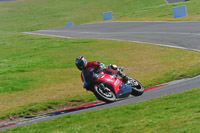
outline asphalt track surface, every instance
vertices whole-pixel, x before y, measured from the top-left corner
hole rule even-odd
[[[188,0],[165,0],[166,2],[166,3],[170,4],[171,3],[184,2]]]
[[[177,48],[188,49],[198,51],[200,51],[200,21],[173,22],[156,22],[148,21],[150,22],[145,21],[147,22],[113,22],[97,23],[78,26],[76,26],[72,28],[61,28],[45,30],[42,30],[30,32],[26,32],[24,33],[31,34],[44,35],[60,37],[65,38],[95,38],[102,39],[121,40],[137,42],[151,43],[157,45],[172,47]]]
[[[107,23],[100,23],[77,26],[72,28],[62,28],[47,30],[43,30],[31,32],[25,32],[28,34],[33,34],[53,36],[65,38],[97,38],[117,40],[121,40],[141,42],[149,42],[154,44],[159,45],[178,48],[200,51],[200,22],[111,22]],[[61,110],[31,118],[2,125],[0,125],[0,130],[2,130],[14,127],[26,125],[42,121],[53,119],[61,116],[75,114],[89,111],[96,110],[129,104],[130,103],[134,103],[168,95],[171,94],[188,90],[200,87],[200,76],[198,76],[193,78],[174,81],[161,85],[156,86],[145,89],[145,93],[141,96],[137,97],[129,97],[128,99],[120,100],[116,102],[110,104],[106,104],[102,102],[95,102],[71,108]]]
[[[116,102],[108,104],[105,103],[100,101],[82,105],[75,107],[67,109],[60,110],[50,113],[42,115],[36,117],[30,118],[15,122],[4,124],[6,125],[0,125],[0,130],[4,130],[10,128],[27,125],[32,124],[38,122],[54,119],[61,116],[69,115],[86,112],[94,110],[104,109],[105,108],[109,108],[117,106],[126,105],[126,104],[135,103],[143,101],[148,100],[155,98],[164,96],[175,93],[186,91],[191,89],[200,87],[200,76],[198,76],[190,79],[186,79],[175,81],[174,81],[164,84],[147,88],[146,87],[145,92],[142,96],[136,97],[134,97],[132,96],[127,99],[120,100]]]

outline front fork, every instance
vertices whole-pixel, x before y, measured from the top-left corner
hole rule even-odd
[[[128,83],[127,84],[132,86],[136,86],[135,87],[139,85],[138,81],[134,80],[133,78],[129,78],[128,81]]]

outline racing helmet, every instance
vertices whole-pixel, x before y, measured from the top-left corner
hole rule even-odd
[[[78,56],[80,57],[76,58],[75,63],[77,67],[79,70],[83,70],[87,65],[87,60],[82,56]]]

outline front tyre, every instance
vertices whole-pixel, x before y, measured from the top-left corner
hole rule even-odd
[[[130,93],[134,96],[139,96],[143,94],[144,92],[144,88],[140,82],[136,80],[131,78],[132,79],[129,79],[130,84],[132,87],[132,93]]]
[[[94,85],[94,87],[93,92],[97,99],[100,100],[105,101],[103,102],[110,103],[116,101],[116,97],[114,93],[107,87],[103,86],[103,88],[99,83],[98,85]]]

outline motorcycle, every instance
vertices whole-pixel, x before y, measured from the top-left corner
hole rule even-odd
[[[107,103],[110,103],[115,101],[118,99],[129,97],[129,95],[138,96],[142,95],[144,92],[144,88],[140,82],[135,79],[128,77],[128,81],[125,83],[123,83],[122,79],[119,79],[119,77],[116,73],[110,74],[109,74],[104,71],[100,71],[102,72],[96,73],[93,72],[89,74],[90,76],[86,78],[89,78],[90,80],[88,87],[89,85],[89,90],[93,92],[97,99],[103,101]],[[121,72],[125,69],[122,67],[118,68],[119,71]]]

